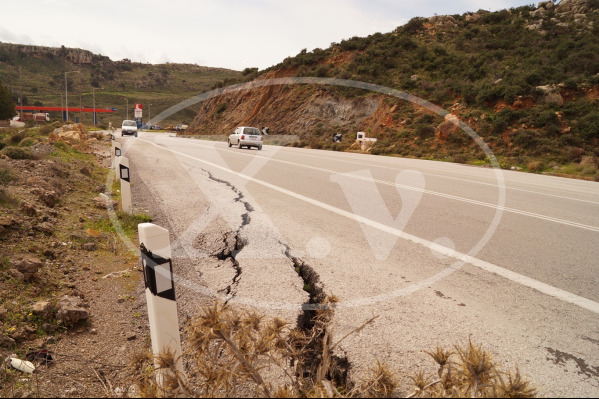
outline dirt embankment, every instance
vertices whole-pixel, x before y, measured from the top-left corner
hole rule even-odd
[[[141,281],[137,258],[129,253],[114,232],[106,207],[96,197],[102,192],[108,192],[106,185],[110,153],[110,137],[99,133],[88,133],[83,126],[69,126],[44,135],[37,128],[20,131],[0,131],[0,139],[6,145],[1,152],[0,170],[5,178],[1,186],[0,219],[0,353],[3,362],[10,358],[28,359],[38,367],[32,376],[15,370],[7,360],[0,369],[0,397],[73,397],[96,396],[107,397],[129,388],[126,367],[133,353],[146,347],[147,330],[144,304],[135,300]]]

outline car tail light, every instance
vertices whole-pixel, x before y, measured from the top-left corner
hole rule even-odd
[[[243,134],[241,137],[241,140],[245,140],[245,136]]]
[[[261,135],[260,137],[260,141],[263,141],[263,137]]]

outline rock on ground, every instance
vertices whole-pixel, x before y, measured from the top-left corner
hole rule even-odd
[[[25,280],[30,280],[37,272],[43,265],[42,261],[36,257],[29,255],[17,255],[10,260],[10,267],[16,270],[22,274]]]
[[[69,296],[64,295],[58,302],[56,307],[57,311],[57,318],[64,326],[72,326],[83,320],[87,320],[90,315],[86,305],[81,298]]]

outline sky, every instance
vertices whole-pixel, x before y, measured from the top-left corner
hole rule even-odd
[[[29,0],[24,4],[17,1],[3,2],[0,23],[0,42],[40,45],[44,46],[81,48],[119,60],[126,58],[136,62],[163,63],[186,63],[239,70],[250,67],[267,68],[297,54],[303,49],[327,48],[333,43],[356,36],[364,37],[377,32],[386,33],[416,17],[474,12],[480,9],[492,11],[532,4],[529,0],[458,0],[454,1],[422,0],[403,1],[397,0],[245,0],[197,0],[193,1],[173,0]]]

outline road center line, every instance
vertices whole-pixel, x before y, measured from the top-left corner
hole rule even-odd
[[[398,184],[391,182],[359,176],[349,173],[342,173],[334,170],[307,165],[294,162],[270,158],[267,159],[271,161],[319,171],[332,174],[341,174],[356,179],[375,182],[376,183],[392,186],[403,189],[422,192],[426,194],[485,207],[525,216],[587,230],[595,232],[599,232],[599,227],[566,220],[512,208],[497,205],[481,201],[439,192]],[[250,157],[257,157],[268,158],[261,155],[242,154],[235,151],[231,151],[227,149],[218,149],[214,147],[198,144],[198,146],[232,153]]]
[[[243,174],[205,160],[187,154],[164,147],[148,140],[137,139],[161,149],[210,166],[238,177],[255,183],[344,217],[377,229],[384,232],[417,244],[434,251],[500,276],[524,286],[531,288],[565,302],[573,304],[599,315],[599,303],[520,274],[466,254],[460,252],[383,224],[360,216],[272,184]]]

